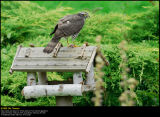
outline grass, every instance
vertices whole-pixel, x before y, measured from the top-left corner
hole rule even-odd
[[[158,5],[153,6],[148,2],[143,1],[127,3],[129,5],[126,9],[127,15],[124,15],[124,11],[119,10],[122,6],[127,5],[119,1],[119,7],[114,5],[118,2],[101,1],[92,3],[87,1],[79,2],[74,2],[66,1],[61,2],[57,1],[53,2],[34,1],[30,2],[20,2],[16,1],[12,2],[3,1],[2,4],[1,30],[2,28],[1,37],[1,98],[2,106],[55,106],[55,97],[41,98],[33,100],[26,100],[21,96],[21,91],[26,84],[26,73],[20,72],[14,72],[12,76],[8,72],[11,66],[18,44],[28,47],[31,42],[37,47],[45,47],[51,38],[49,34],[52,30],[59,19],[65,15],[86,9],[90,13],[91,18],[87,20],[84,27],[75,42],[75,44],[80,46],[87,41],[91,45],[97,46],[95,39],[97,35],[102,35],[101,49],[103,53],[110,63],[111,63],[109,67],[104,67],[103,70],[105,72],[104,79],[107,97],[103,97],[103,105],[108,106],[119,106],[120,104],[118,98],[123,91],[119,85],[121,77],[120,76],[120,70],[119,65],[121,61],[118,45],[124,38],[123,34],[127,34],[128,46],[127,54],[128,60],[127,66],[131,69],[129,73],[129,77],[133,77],[141,83],[136,87],[135,91],[137,95],[136,104],[138,106],[155,106],[159,105],[159,33],[158,35],[159,29],[158,25],[159,23],[159,9]],[[93,106],[93,102],[89,99],[94,96],[93,93],[88,93],[81,97],[74,97],[73,101],[76,106]],[[47,75],[49,80],[65,80],[70,77],[72,77],[72,73],[53,73],[49,72]],[[102,5],[107,10],[100,10],[95,13],[92,10]],[[66,40],[61,40],[64,46],[68,46]],[[50,5],[57,6],[52,9]],[[91,9],[89,11],[85,8]],[[74,5],[78,3],[78,6]],[[90,6],[93,5],[93,8]]]

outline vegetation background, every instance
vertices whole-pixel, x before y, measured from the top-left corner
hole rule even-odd
[[[44,47],[49,42],[51,38],[49,34],[53,29],[59,18],[61,18],[66,15],[76,13],[82,11],[86,11],[90,13],[91,18],[87,19],[86,23],[75,42],[76,44],[80,46],[87,41],[91,45],[96,45],[95,39],[97,35],[102,35],[101,50],[110,63],[109,67],[103,67],[104,77],[103,75],[104,86],[106,90],[103,95],[103,106],[120,106],[120,102],[118,99],[123,91],[122,87],[120,86],[121,76],[121,71],[120,67],[121,59],[118,46],[121,41],[125,39],[123,34],[126,34],[128,43],[126,52],[128,60],[127,66],[131,69],[128,74],[130,78],[135,78],[139,83],[135,89],[136,97],[135,101],[137,106],[159,106],[159,2],[139,1],[89,1],[34,1],[30,2],[24,1],[1,1],[1,14],[1,65],[1,106],[55,106],[55,97],[48,97],[26,100],[21,96],[21,91],[26,84],[26,73],[18,72],[14,72],[12,76],[8,72],[11,66],[18,45],[28,46],[31,43],[38,47]],[[95,104],[90,100],[95,95],[92,93],[88,93],[81,97],[74,97],[73,102],[75,106],[92,106]],[[48,80],[66,80],[73,75],[71,73],[48,73]],[[64,46],[68,45],[64,39],[61,40]]]

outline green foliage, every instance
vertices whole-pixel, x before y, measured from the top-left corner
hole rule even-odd
[[[47,12],[45,8],[41,7],[40,8],[37,4],[29,2],[17,2],[13,1],[15,2],[2,2],[2,13],[3,11],[1,18],[2,26],[1,39],[2,37],[1,44],[2,42],[2,47],[8,44],[12,44],[16,42],[22,42],[27,39],[29,40],[31,37],[35,37],[37,35],[45,35],[50,33],[50,30],[47,30],[53,28],[54,23],[56,23],[58,18],[62,17],[62,16],[61,12],[69,10],[71,8],[61,8],[48,12]]]
[[[97,35],[101,35],[102,37],[101,49],[105,56],[110,62],[110,66],[102,68],[105,73],[103,79],[105,83],[104,86],[106,90],[103,97],[104,98],[103,105],[108,106],[119,106],[120,104],[118,100],[119,96],[123,91],[119,84],[121,78],[119,65],[121,60],[118,47],[118,43],[124,40],[123,33],[129,34],[129,42],[127,54],[128,60],[128,67],[130,68],[129,77],[133,77],[140,82],[135,91],[137,95],[136,101],[138,106],[155,106],[159,105],[159,46],[157,42],[159,38],[158,34],[159,28],[157,25],[159,22],[157,12],[158,14],[158,6],[151,7],[143,8],[143,12],[139,12],[132,15],[126,15],[119,13],[109,12],[107,15],[104,11],[102,14],[97,13],[87,10],[92,18],[87,19],[86,23],[75,42],[76,44],[80,46],[87,41],[91,45],[96,45],[95,38]],[[18,2],[16,1],[12,2],[2,1],[2,15],[1,20],[2,24],[1,41],[1,86],[1,105],[6,106],[51,106],[55,105],[55,97],[40,98],[31,100],[26,100],[21,96],[21,91],[26,84],[26,73],[18,72],[14,72],[12,76],[8,72],[11,66],[14,57],[16,52],[17,47],[20,43],[27,48],[31,42],[37,47],[41,47],[46,46],[50,39],[49,34],[54,27],[58,20],[65,15],[75,12],[72,8],[68,7],[63,7],[57,6],[56,9],[50,10],[49,11],[42,7],[41,7],[34,3],[30,2]],[[92,106],[94,105],[91,99],[94,96],[93,93],[88,93],[81,97],[74,97],[73,101],[74,105],[81,106]],[[56,80],[66,80],[69,78],[71,78],[73,73],[54,73],[48,72],[47,74],[49,81]],[[61,40],[61,41],[65,47],[67,44],[66,40]]]
[[[144,12],[132,15],[132,20],[136,22],[132,27],[132,30],[130,32],[130,38],[135,41],[139,41],[142,42],[142,40],[154,40],[159,41],[159,4],[157,4],[153,6],[143,7],[149,10],[146,12]]]
[[[3,11],[1,18],[2,26],[1,39],[2,37],[1,43],[7,45],[5,44],[11,43],[11,44],[18,41],[20,42],[30,35],[38,32],[40,32],[36,30],[39,28],[40,28],[40,26],[35,24],[40,20],[33,20],[39,13],[44,12],[44,9],[43,9],[37,5],[32,3],[31,5],[30,2],[26,2],[25,5],[21,2],[2,2],[2,13]],[[31,7],[26,7],[29,5]]]
[[[146,49],[146,47],[144,50],[144,45],[140,44],[138,45],[134,44],[127,46],[128,50],[127,52],[128,62],[128,66],[130,69],[129,76],[130,78],[134,77],[135,79],[139,81],[139,85],[138,85],[136,90],[134,91],[137,93],[138,99],[136,100],[138,106],[140,102],[141,102],[143,106],[156,105],[158,104],[159,100],[158,96],[159,92],[159,62],[157,61],[159,50],[151,47]],[[118,98],[122,91],[121,87],[119,86],[119,82],[121,78],[120,75],[120,70],[119,66],[121,59],[119,53],[119,51],[117,45],[113,46],[113,45],[107,47],[103,47],[104,53],[110,62],[111,63],[109,67],[104,67],[105,74],[104,78],[105,84],[106,82],[106,87],[108,98],[107,98],[105,103],[113,105],[119,105],[119,102],[117,102],[113,100],[118,100]],[[143,97],[146,96],[146,97],[143,101]],[[138,93],[140,92],[146,92],[144,93]],[[114,97],[109,95],[113,95],[114,93]],[[147,43],[146,46],[148,45]]]
[[[150,6],[151,4],[150,2],[146,1],[135,1],[137,2],[131,1],[122,1],[124,2],[118,1],[73,1],[75,2],[69,1],[53,1],[55,2],[51,1],[49,2],[47,1],[34,1],[32,2],[37,3],[41,6],[44,7],[49,10],[52,10],[59,7],[72,7],[75,13],[75,11],[77,12],[87,10],[91,12],[101,14],[113,12],[119,13],[123,12],[123,7],[124,9],[125,4],[127,4],[127,8],[126,13],[129,14],[140,12],[146,10],[141,6]]]

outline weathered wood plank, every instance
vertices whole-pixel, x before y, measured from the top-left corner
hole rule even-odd
[[[36,68],[37,69],[42,69],[40,68],[45,69],[79,69],[79,68],[83,69],[87,68],[84,66],[75,66],[77,67],[73,66],[54,66],[50,65],[52,66],[48,65],[43,66],[45,65],[35,65],[37,66],[32,65],[28,66],[23,65],[21,66],[14,66],[14,69],[19,68],[33,69]],[[34,67],[35,68],[33,68],[33,67]]]
[[[96,54],[97,47],[94,48],[94,49],[91,57],[86,69],[86,72],[89,73],[91,68],[91,66],[93,63],[94,58]]]
[[[57,52],[57,57],[75,57],[81,54],[81,53],[83,49],[83,47],[81,50],[81,47],[71,48],[65,47],[61,47],[58,53]],[[54,51],[53,52],[49,54],[43,53],[43,47],[38,47],[34,48],[30,48],[31,50],[29,57],[53,57]],[[93,48],[92,46],[90,47],[88,49],[88,47],[85,49],[84,56],[88,57],[91,56],[92,50],[93,52]],[[23,47],[17,57],[25,57],[26,50],[29,48]]]
[[[10,69],[9,72],[11,75],[13,73],[12,69],[13,67],[14,61],[15,63],[16,58],[18,55],[22,47],[22,45],[18,46],[15,57],[14,58]]]
[[[69,58],[74,58],[78,57],[81,53],[82,52],[77,52],[63,53],[62,52],[57,54],[57,58],[63,58],[61,57],[66,58],[66,57]],[[84,51],[84,55],[83,56],[91,58],[90,57],[92,52],[90,52]]]
[[[76,52],[58,52],[56,56],[56,58],[73,58],[77,57],[81,54],[80,50],[79,52],[74,51]],[[40,53],[32,53],[34,52],[30,53],[29,57],[31,58],[34,57],[40,57],[38,58],[42,57],[49,58],[53,58],[53,55],[52,54],[48,54],[39,52]],[[86,57],[90,57],[92,52],[84,51],[84,56]],[[25,57],[25,55],[24,54],[20,54],[16,57]]]
[[[23,59],[23,61],[21,60],[16,60],[14,63],[14,65],[18,66],[25,65],[27,66],[32,65],[41,65],[39,66],[44,65],[45,66],[46,65],[53,66],[57,67],[55,66],[87,66],[88,62],[86,61],[82,61],[72,60],[74,61],[70,60],[61,61],[59,60],[60,61],[55,60],[57,61],[49,60],[44,59],[42,62],[42,60],[38,61],[40,60],[32,60],[34,59],[31,60]]]
[[[83,46],[81,47],[77,47],[73,48],[67,47],[62,47],[60,50],[64,52],[67,51],[77,51],[81,50],[79,51],[83,50]],[[94,47],[95,46],[88,46],[84,49],[87,50],[91,50],[92,51]]]
[[[76,61],[74,62],[83,61],[81,62],[85,61],[86,62],[90,60],[89,58],[85,59],[81,59],[67,58],[68,57],[64,58],[48,58],[44,57],[38,58],[40,57],[29,58],[17,57],[16,60],[19,61]]]
[[[51,66],[55,67],[60,66],[76,66],[74,67],[79,66],[87,66],[87,63],[75,62],[71,63],[63,62],[59,63],[53,62],[52,61],[48,62],[45,61],[41,63],[38,61],[34,63],[32,62],[23,62],[25,63],[20,62],[16,62],[14,66],[24,66],[22,65],[29,66]]]
[[[60,50],[62,52],[68,52],[81,51],[83,50],[83,47],[76,47],[72,48],[68,47],[61,47]],[[41,52],[39,51],[43,52],[44,47],[37,47],[35,48],[31,48],[33,52]],[[90,51],[92,51],[94,48],[94,46],[87,46],[85,49],[85,50]],[[27,51],[25,50],[31,47],[29,47],[23,47],[21,51],[23,52]],[[52,51],[52,53],[53,53],[53,52]]]
[[[88,73],[86,73],[86,80],[85,84],[90,85],[94,84],[95,83],[94,74],[94,69],[93,62],[90,69],[90,72]]]
[[[15,71],[38,71],[36,72],[41,71],[42,73],[42,71],[46,72],[44,71],[58,72],[72,72],[85,71],[86,69],[86,67],[84,66],[75,66],[77,67],[73,66],[58,66],[55,68],[52,66],[14,66],[13,69]]]

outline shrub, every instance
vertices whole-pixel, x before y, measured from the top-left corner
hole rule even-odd
[[[2,30],[1,35],[2,41],[1,39],[2,47],[3,47],[8,44],[12,44],[16,42],[22,42],[27,39],[27,40],[32,38],[30,37],[35,37],[39,35],[49,35],[50,31],[53,27],[53,24],[56,23],[58,18],[62,17],[62,12],[69,10],[71,8],[61,8],[51,11],[47,12],[45,8],[38,6],[37,4],[25,1],[26,2],[14,1],[10,2],[6,1],[3,1],[2,4],[2,14],[1,21],[3,22],[2,25]]]
[[[132,26],[132,30],[130,32],[130,36],[131,40],[138,42],[142,42],[144,40],[154,40],[159,41],[159,4],[157,4],[153,6],[144,7],[148,10],[145,12],[137,13],[132,15],[132,20],[136,23]]]

